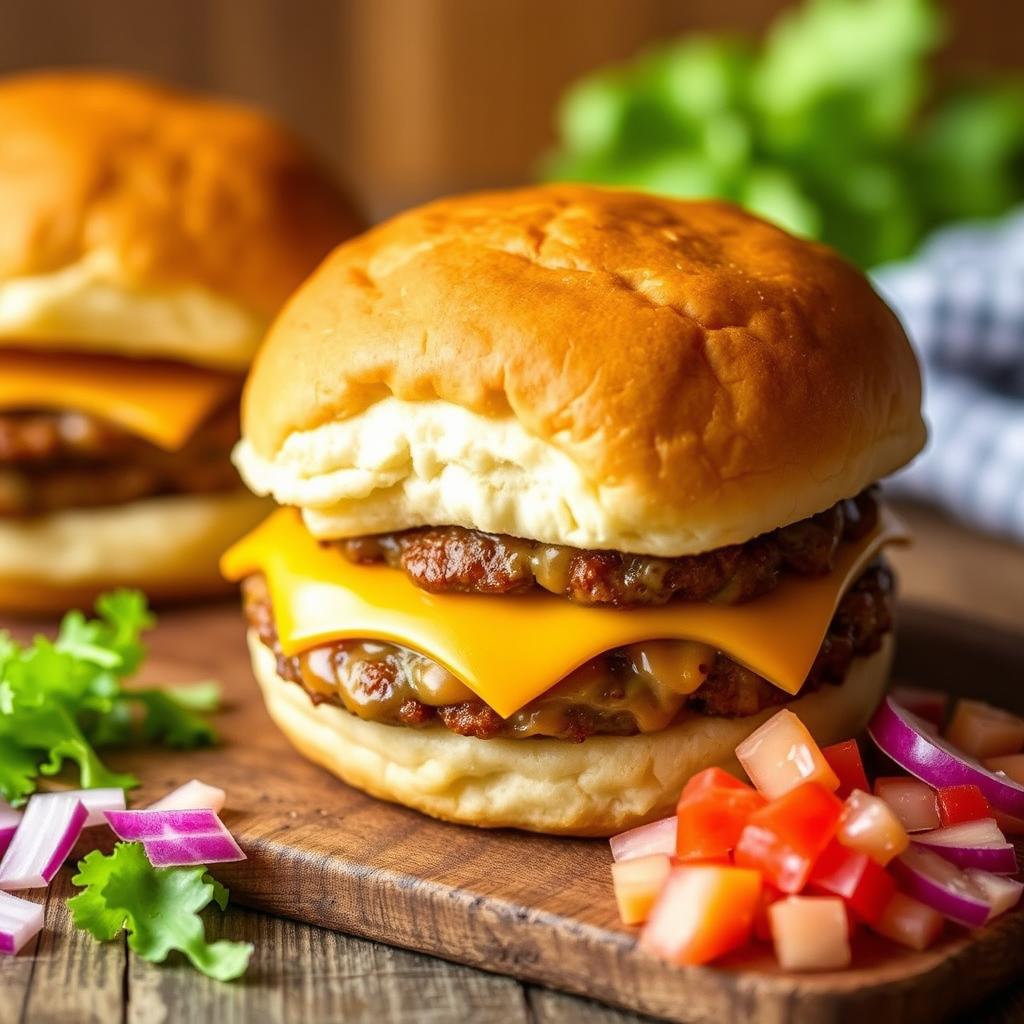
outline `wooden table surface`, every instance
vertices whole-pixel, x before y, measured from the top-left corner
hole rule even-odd
[[[119,942],[101,944],[70,927],[64,901],[71,891],[67,871],[50,890],[46,931],[34,956],[0,959],[0,1024],[74,1024],[94,1021],[100,1024],[196,1021],[248,1024],[286,1020],[309,1022],[344,1021],[348,1024],[439,1024],[443,1022],[536,1022],[540,1024],[624,1024],[642,1019],[583,1000],[424,956],[238,908],[207,916],[209,935],[251,941],[257,949],[245,980],[231,984],[214,983],[177,961],[158,967],[143,962]],[[1019,631],[1024,644],[1024,549],[974,535],[925,510],[907,509],[918,539],[914,548],[896,554],[902,594],[911,599]],[[1024,983],[970,1013],[971,1024],[1024,1024]]]

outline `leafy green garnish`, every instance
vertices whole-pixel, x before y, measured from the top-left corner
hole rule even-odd
[[[254,948],[248,943],[225,941],[208,942],[199,913],[213,901],[224,911],[229,891],[209,875],[205,867],[154,868],[147,859],[143,847],[137,843],[118,843],[110,856],[95,850],[81,861],[72,883],[85,889],[67,901],[75,924],[103,942],[114,939],[122,930],[127,931],[129,948],[148,961],[161,964],[173,949],[182,952],[197,969],[216,980],[229,981],[244,974]]]
[[[124,744],[138,737],[185,749],[215,741],[211,726],[172,691],[153,689],[126,689],[123,682],[137,671],[146,653],[140,635],[155,623],[141,592],[121,589],[100,596],[96,604],[97,618],[88,619],[78,610],[64,617],[55,642],[39,636],[24,648],[0,632],[0,794],[14,804],[22,801],[35,790],[39,775],[55,775],[68,760],[76,765],[82,787],[131,787],[138,783],[132,775],[110,771],[97,754],[97,748]],[[208,686],[202,702],[208,708],[210,693]]]
[[[1024,197],[1024,80],[978,85],[938,93],[926,62],[945,32],[935,0],[810,0],[779,18],[761,46],[723,36],[693,36],[648,53],[629,65],[598,71],[575,84],[563,99],[559,117],[560,145],[542,169],[546,178],[636,186],[669,195],[719,197],[734,200],[800,234],[825,240],[865,267],[909,254],[927,231],[952,218],[995,216]]]

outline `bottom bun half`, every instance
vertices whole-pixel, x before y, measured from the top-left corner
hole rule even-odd
[[[733,719],[695,716],[661,732],[624,737],[596,736],[579,743],[550,738],[516,740],[463,737],[440,727],[415,729],[369,722],[327,703],[314,706],[300,687],[279,677],[272,653],[250,631],[249,642],[254,669],[271,717],[299,752],[348,783],[376,797],[411,807],[437,818],[480,827],[511,827],[545,833],[587,836],[609,835],[671,813],[687,778],[707,766],[718,765],[741,773],[733,753],[737,744],[778,709],[768,709],[755,716]],[[894,645],[889,634],[877,654],[855,660],[842,686],[828,686],[786,705],[800,717],[821,745],[853,737],[863,729],[885,690]]]
[[[218,572],[218,560],[223,551],[267,515],[271,505],[241,489],[227,494],[166,496],[113,506],[70,510],[24,520],[0,521],[0,611],[19,614],[57,613],[72,607],[89,606],[100,591],[120,586],[141,588],[153,602],[201,597],[231,589]]]

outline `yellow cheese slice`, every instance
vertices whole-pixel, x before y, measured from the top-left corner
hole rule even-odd
[[[842,595],[884,543],[907,536],[897,519],[884,510],[877,529],[859,542],[840,545],[833,573],[819,578],[786,577],[774,591],[749,603],[729,606],[677,601],[661,607],[623,610],[586,607],[545,592],[506,597],[428,593],[415,586],[402,571],[387,567],[353,565],[338,550],[318,544],[305,528],[296,509],[280,509],[225,554],[220,567],[230,581],[261,571],[267,579],[281,646],[290,655],[331,640],[361,638],[393,642],[418,651],[443,665],[503,717],[508,717],[592,657],[613,648],[650,639],[687,639],[711,644],[792,695],[800,691]]]
[[[239,377],[185,364],[97,355],[0,350],[0,410],[34,408],[75,410],[100,417],[169,451],[180,448],[203,421],[241,387]]]

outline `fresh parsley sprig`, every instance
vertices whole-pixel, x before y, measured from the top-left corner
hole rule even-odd
[[[146,653],[140,636],[155,623],[143,594],[133,590],[119,590],[101,595],[96,604],[97,617],[89,619],[77,610],[65,615],[55,641],[39,636],[24,647],[0,632],[0,794],[12,803],[20,803],[35,790],[39,777],[58,773],[66,761],[77,765],[81,788],[137,786],[136,777],[108,769],[96,749],[122,745],[139,738],[177,748],[191,748],[216,741],[215,732],[194,706],[210,707],[209,683],[197,700],[190,701],[173,690],[125,688],[125,681],[135,674]]]

